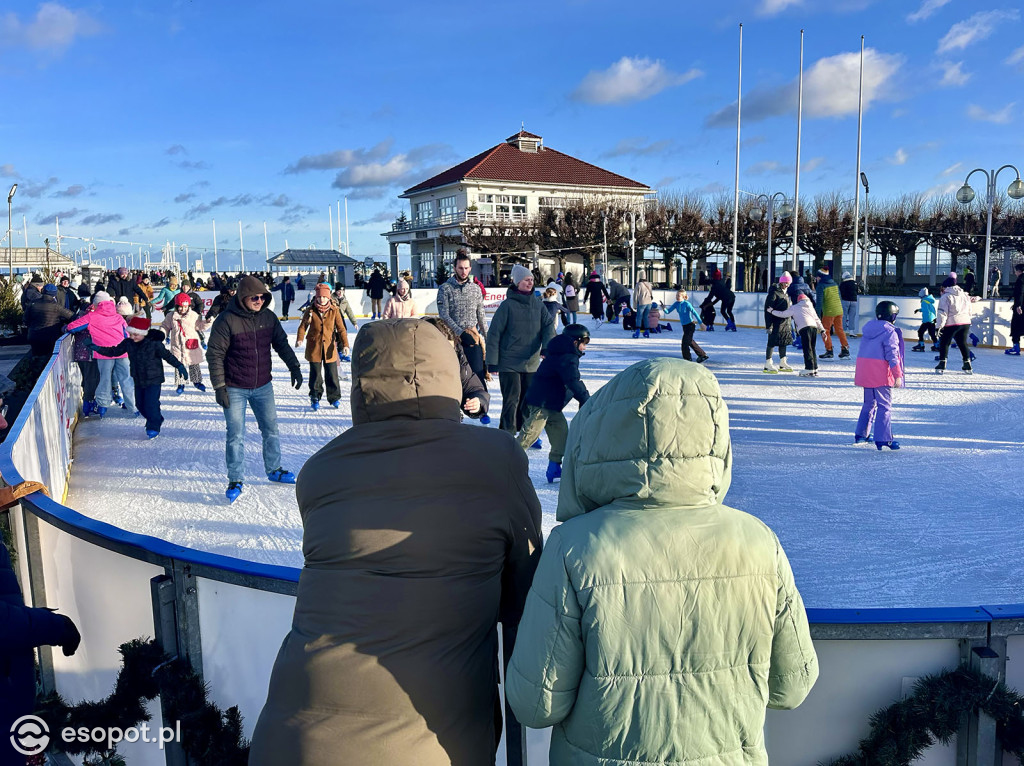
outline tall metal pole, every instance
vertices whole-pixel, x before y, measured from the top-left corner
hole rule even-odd
[[[240,270],[243,274],[245,273],[244,258],[244,244],[242,230],[242,224],[240,220],[239,221],[240,248],[241,266]]]
[[[858,115],[857,143],[856,162],[855,191],[854,229],[853,248],[853,271],[857,271],[858,259],[859,235],[859,194],[860,186],[862,135],[863,101],[864,55],[865,38],[862,34],[861,39],[859,84]],[[861,258],[861,281],[866,287],[867,281],[867,270],[866,258]]]
[[[739,198],[740,148],[741,109],[742,79],[742,41],[743,27],[742,22],[739,27],[738,87],[737,108],[736,149],[734,195],[734,213],[732,251],[730,271],[731,286],[736,287],[736,269],[738,246]]]
[[[215,219],[212,219],[213,229],[214,251],[214,271],[219,272],[216,230]]]
[[[798,236],[799,214],[799,192],[800,170],[802,111],[804,30],[800,30],[800,47],[798,89],[797,138],[796,157],[793,222],[793,250],[792,265],[795,274],[798,267]]]
[[[985,247],[984,272],[983,279],[982,296],[987,298],[988,292],[988,278],[991,238],[992,220],[994,203],[996,192],[996,178],[999,171],[993,170],[988,185],[988,204],[986,234]]]
[[[29,238],[27,230],[27,221],[26,216],[23,215],[23,227],[25,243],[26,251],[29,246]]]
[[[263,226],[264,230],[265,246],[266,259],[269,265],[269,249],[267,233],[267,226],[264,220]]]
[[[333,252],[334,248],[334,241],[333,218],[333,206],[328,206],[329,217],[330,237],[330,248]],[[339,247],[340,245],[340,220],[339,222]]]
[[[768,267],[770,271],[767,276],[766,283],[766,292],[774,280],[774,265],[773,242],[774,199],[774,196],[769,198],[768,211]],[[756,275],[755,277],[755,289],[756,287]]]
[[[603,269],[602,278],[607,281],[608,277],[608,257],[607,234],[607,226],[608,210],[606,209],[602,217],[603,221],[603,256],[602,260],[603,264]]]
[[[340,252],[341,246],[341,238],[340,234],[341,230],[341,217],[340,200],[336,200],[336,210],[337,214],[336,219],[339,225],[338,240],[338,249]],[[347,251],[345,254],[348,255]]]
[[[345,244],[346,246],[345,251],[345,255],[351,257],[349,235],[348,209],[347,202],[347,195],[345,198]]]
[[[11,190],[8,198],[9,216],[9,222],[7,235],[8,249],[9,275],[9,279],[13,279],[13,250],[12,243],[13,237],[11,233],[12,219],[12,203],[14,194],[16,191],[17,186],[15,185]]]
[[[636,212],[631,210],[630,244],[631,254],[631,287],[635,290],[637,277],[635,255],[636,225]]]

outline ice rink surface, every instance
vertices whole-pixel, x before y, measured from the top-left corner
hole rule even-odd
[[[733,477],[726,503],[760,517],[779,534],[808,607],[837,608],[967,606],[1024,602],[1024,506],[1020,476],[1024,459],[1024,358],[1005,356],[1001,350],[978,349],[974,375],[960,373],[959,353],[953,349],[947,374],[936,375],[934,353],[907,353],[907,387],[894,392],[894,432],[904,449],[878,452],[873,445],[852,445],[863,390],[853,386],[854,360],[821,361],[819,378],[763,374],[765,332],[747,327],[727,334],[719,328],[715,333],[698,332],[696,339],[711,356],[707,366],[719,379],[729,407],[734,455]],[[301,525],[293,486],[268,483],[263,470],[259,435],[250,412],[247,418],[245,493],[232,505],[225,500],[225,422],[211,390],[174,395],[173,371],[169,367],[161,401],[166,420],[160,437],[149,442],[142,423],[120,410],[78,424],[67,505],[99,520],[200,550],[267,563],[301,566]],[[342,407],[310,411],[307,390],[292,390],[284,364],[275,356],[274,376],[284,467],[297,473],[308,457],[350,425],[349,381],[343,381]],[[680,331],[635,340],[614,324],[596,328],[580,369],[591,394],[627,365],[652,356],[680,356]],[[531,476],[544,510],[545,535],[556,525],[557,486],[546,483],[547,449],[529,451]],[[401,464],[378,477],[338,476],[347,483],[401,479]],[[491,410],[496,428],[501,402],[496,380],[492,386]],[[802,368],[801,352],[789,351],[790,365]],[[298,320],[284,323],[293,342]],[[565,412],[570,419],[577,409],[572,402]],[[851,351],[856,357],[858,340],[851,339]]]

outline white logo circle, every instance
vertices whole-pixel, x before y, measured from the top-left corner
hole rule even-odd
[[[11,742],[14,749],[22,755],[33,755],[43,752],[47,747],[50,741],[48,725],[42,719],[33,715],[26,715],[17,719],[11,727]]]

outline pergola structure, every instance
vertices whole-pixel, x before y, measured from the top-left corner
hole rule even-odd
[[[0,249],[0,261],[4,270],[23,271],[29,271],[44,269],[50,272],[60,270],[65,272],[77,268],[75,261],[50,248],[42,247],[14,247],[9,250],[5,248]]]
[[[354,286],[355,269],[363,267],[361,261],[334,250],[312,249],[288,249],[266,260],[271,270],[283,273],[301,273],[307,269],[313,272],[326,271],[332,277],[332,281],[341,283],[348,287]]]

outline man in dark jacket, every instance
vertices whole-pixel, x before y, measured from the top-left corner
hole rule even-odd
[[[583,406],[590,396],[580,377],[579,362],[590,340],[589,330],[581,324],[570,324],[548,344],[544,358],[527,391],[525,399],[529,414],[519,437],[519,445],[525,449],[534,443],[543,429],[550,441],[549,463],[546,473],[548,484],[561,476],[561,467],[568,431],[568,424],[563,413],[564,408],[573,397]]]
[[[376,267],[367,282],[366,288],[366,292],[371,301],[371,309],[372,315],[371,319],[376,319],[380,318],[382,311],[381,304],[386,286],[386,282]]]
[[[290,305],[295,299],[295,286],[291,284],[290,276],[284,276],[281,282],[270,290],[275,291],[280,291],[282,304],[281,321],[288,320],[288,314]]]
[[[227,498],[232,502],[240,495],[243,487],[245,415],[246,407],[251,406],[262,435],[264,466],[269,479],[274,482],[295,483],[295,475],[281,467],[281,456],[271,371],[272,363],[270,352],[272,347],[289,368],[293,387],[300,390],[303,382],[300,365],[279,320],[268,307],[270,293],[258,278],[246,275],[241,279],[236,295],[215,321],[210,331],[206,356],[217,403],[224,408],[227,427],[226,458],[228,478]]]
[[[20,299],[23,312],[27,314],[28,305],[33,302],[39,300],[42,296],[42,291],[44,284],[42,278],[38,275],[34,275],[29,283],[25,285]]]
[[[357,335],[352,352],[352,426],[305,462],[296,488],[305,557],[291,630],[281,646],[271,676],[267,700],[253,733],[249,766],[334,766],[338,764],[385,764],[425,766],[480,766],[494,763],[499,721],[497,622],[515,629],[542,545],[540,505],[530,480],[526,456],[506,433],[459,423],[461,388],[456,358],[445,338],[424,320],[407,318],[368,323]],[[377,481],[397,466],[401,466],[401,478]],[[472,513],[467,513],[466,498],[473,498]]]
[[[710,290],[703,303],[702,308],[705,304],[713,306],[715,302],[721,301],[721,315],[726,322],[725,331],[737,331],[735,320],[732,310],[736,299],[735,294],[723,278],[722,272],[716,268],[711,283]]]
[[[512,284],[509,288],[506,299],[498,308],[488,329],[486,347],[486,360],[489,372],[498,372],[503,402],[499,428],[514,434],[520,431],[526,419],[524,399],[532,377],[540,365],[540,353],[555,334],[553,320],[540,299],[533,293],[534,275],[525,267],[517,264],[511,269]]]
[[[57,304],[58,287],[53,284],[47,284],[43,287],[42,296],[28,305],[26,315],[27,335],[32,354],[46,356],[52,354],[57,340],[64,332],[64,326],[75,317],[73,312]]]
[[[137,300],[140,306],[145,306],[149,301],[141,286],[137,284],[126,267],[120,267],[108,281],[106,290],[116,304],[122,296],[126,297],[130,304],[134,304]]]
[[[56,297],[56,301],[58,305],[73,312],[78,309],[79,300],[75,290],[70,287],[70,279],[66,276],[62,276],[58,281]]]
[[[61,646],[66,657],[76,652],[81,639],[79,632],[70,618],[47,609],[26,607],[6,546],[0,541],[0,734],[0,764],[25,764],[25,754],[14,749],[12,739],[18,739],[23,750],[33,750],[28,746],[44,732],[33,728],[31,721],[21,723],[16,732],[11,728],[18,719],[34,711],[36,690],[34,648],[44,646]]]
[[[1014,266],[1016,277],[1013,287],[1011,315],[1010,333],[1013,346],[1004,352],[1007,355],[1019,356],[1021,339],[1024,334],[1024,263],[1018,263]]]

